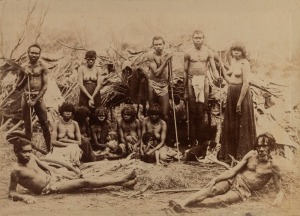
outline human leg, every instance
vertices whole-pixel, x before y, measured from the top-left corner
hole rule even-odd
[[[133,171],[128,174],[122,177],[114,178],[115,177],[99,178],[95,178],[79,179],[69,180],[63,183],[60,186],[57,190],[58,193],[63,193],[85,188],[100,188],[113,185],[118,185],[122,186],[124,183],[127,187],[130,180],[135,182],[134,180],[136,177],[135,171]]]
[[[238,194],[234,191],[229,190],[227,193],[213,197],[204,199],[202,202],[198,203],[199,206],[207,207],[211,207],[218,206],[224,204],[229,204],[237,202],[242,200]]]
[[[197,117],[196,100],[194,91],[192,86],[189,82],[188,91],[188,100],[189,118],[189,128],[190,132],[189,136],[191,143],[190,143],[192,146],[196,146],[197,132],[197,125],[196,127],[197,121]]]
[[[159,97],[159,104],[161,105],[162,109],[163,120],[167,121],[165,122],[168,123],[169,106],[169,93],[168,93],[164,95]]]
[[[195,193],[183,200],[173,201],[175,200],[170,200],[169,203],[174,209],[174,210],[179,209],[184,209],[185,206],[193,204],[198,202],[202,202],[204,200],[209,197],[213,197],[218,195],[226,193],[230,188],[230,185],[228,181],[222,181],[217,183],[212,187],[211,188],[205,187],[199,191]]]
[[[37,116],[38,116],[39,122],[41,126],[46,145],[48,151],[50,151],[51,147],[51,136],[49,128],[49,123],[47,117],[47,111],[45,103],[41,100],[40,100],[35,104],[34,108]]]

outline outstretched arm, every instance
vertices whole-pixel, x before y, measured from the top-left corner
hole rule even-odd
[[[10,198],[14,201],[23,201],[27,203],[35,203],[36,201],[36,200],[33,196],[29,195],[25,195],[17,193],[16,190],[18,183],[18,178],[17,171],[14,170],[11,174],[9,189],[8,196]]]

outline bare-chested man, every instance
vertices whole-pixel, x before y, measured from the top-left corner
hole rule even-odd
[[[154,47],[154,52],[149,53],[148,58],[150,71],[149,82],[149,86],[148,84],[149,89],[148,93],[149,99],[149,104],[150,106],[155,103],[159,103],[162,108],[162,116],[165,121],[168,122],[169,97],[168,88],[169,75],[168,74],[168,62],[173,56],[169,53],[165,53],[164,48],[165,42],[163,38],[159,36],[155,36],[152,41],[153,49]]]
[[[32,149],[30,141],[20,137],[16,137],[9,140],[14,144],[14,151],[19,162],[14,167],[11,176],[8,197],[16,201],[19,200],[29,203],[34,203],[37,201],[33,196],[21,194],[16,191],[18,184],[37,194],[66,193],[85,188],[99,188],[112,185],[127,186],[125,187],[133,186],[136,182],[136,176],[134,171],[122,177],[114,178],[91,178],[67,179],[70,177],[56,173],[54,169],[49,167],[45,162],[39,160],[36,156],[32,154]]]
[[[136,111],[133,105],[127,105],[122,109],[121,114],[121,119],[118,120],[118,131],[120,142],[125,144],[128,152],[127,153],[137,152],[141,142],[141,126],[140,122],[136,117]]]
[[[38,118],[42,129],[47,149],[49,151],[51,147],[51,137],[47,117],[47,110],[42,98],[45,93],[47,89],[48,83],[48,79],[47,77],[48,71],[46,67],[39,59],[41,52],[41,48],[38,44],[34,44],[28,47],[28,53],[29,61],[23,64],[22,67],[25,70],[19,70],[18,75],[16,89],[19,90],[24,89],[24,91],[21,102],[21,106],[23,117],[25,129],[25,134],[30,141],[32,137],[32,131],[30,111],[33,107]]]
[[[166,134],[167,130],[167,126],[165,121],[161,119],[161,106],[158,104],[154,104],[149,107],[148,114],[149,116],[144,119],[142,125],[142,132],[143,136],[146,132],[153,132],[158,142],[158,144],[153,148],[146,153],[144,152],[145,146],[146,144],[142,142],[140,153],[141,151],[141,157],[145,154],[150,155],[154,153],[156,151],[160,149],[165,146]]]
[[[184,55],[184,72],[183,76],[184,82],[184,90],[185,88],[184,97],[185,101],[188,100],[189,118],[190,138],[192,146],[195,146],[197,142],[202,144],[205,140],[204,133],[204,122],[205,112],[208,103],[209,89],[207,74],[210,66],[215,77],[216,78],[220,78],[216,69],[213,53],[207,46],[203,45],[204,39],[204,35],[202,31],[196,30],[192,36],[194,47],[187,51]]]
[[[262,189],[262,187],[268,183],[271,178],[273,178],[276,192],[276,198],[273,204],[276,205],[281,205],[284,196],[281,187],[280,171],[275,159],[275,157],[270,155],[270,152],[275,149],[275,140],[273,136],[267,132],[258,136],[256,141],[255,150],[248,152],[240,162],[234,167],[215,178],[210,181],[206,187],[183,200],[176,201],[172,200],[169,203],[175,211],[180,212],[185,211],[185,206],[197,203],[199,206],[218,206],[222,204],[228,204],[240,201],[245,201],[255,191]]]

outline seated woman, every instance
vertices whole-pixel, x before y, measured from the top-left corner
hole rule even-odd
[[[59,109],[60,114],[62,118],[55,122],[52,133],[52,143],[53,147],[51,151],[45,158],[45,160],[50,161],[59,161],[65,163],[70,163],[75,167],[80,165],[80,160],[82,156],[82,151],[79,146],[81,145],[81,136],[79,127],[77,122],[72,119],[75,112],[75,108],[73,104],[64,102]]]

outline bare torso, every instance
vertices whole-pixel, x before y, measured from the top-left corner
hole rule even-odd
[[[259,190],[272,178],[273,174],[273,169],[272,164],[270,161],[263,163],[258,161],[257,156],[253,156],[248,159],[248,162],[245,169],[241,174],[244,180],[246,180],[249,186],[252,190]]]
[[[243,64],[249,64],[247,60],[244,59],[237,61],[233,59],[229,72],[228,71],[230,78],[229,83],[232,84],[242,84],[243,82],[243,69],[242,71]]]
[[[186,53],[189,57],[189,65],[188,72],[189,76],[198,75],[208,76],[207,75],[208,66],[209,58],[209,50],[206,46],[202,46],[199,50],[195,48],[192,49]]]
[[[165,53],[161,54],[163,55],[156,55],[154,51],[153,53],[150,53],[149,57],[149,61],[154,61],[158,69],[161,66],[164,61],[166,57],[165,58]],[[168,79],[168,67],[166,67],[163,72],[159,76],[155,76],[155,75],[151,69],[150,71],[150,79],[156,81],[167,81]]]
[[[44,68],[43,64],[39,61],[34,65],[30,65],[32,64],[28,63],[25,65],[24,66],[25,71],[29,73],[30,73],[29,80],[30,80],[29,85],[30,83],[30,91],[40,91],[43,86],[43,78]],[[26,91],[29,91],[28,85],[26,83],[25,87]]]
[[[148,132],[153,132],[155,136],[160,143],[161,139],[162,134],[161,134],[163,130],[163,124],[164,124],[162,120],[160,119],[157,123],[153,124],[150,120],[149,117],[147,117],[143,120],[147,122],[145,122],[146,129],[145,127],[147,133]]]
[[[135,137],[139,137],[138,131],[140,126],[137,119],[130,123],[126,123],[122,118],[120,122],[121,129],[122,129],[125,140],[125,141],[129,141],[125,139],[127,138],[125,137],[130,136]]]
[[[13,172],[17,177],[18,181],[19,184],[28,189],[38,194],[42,192],[42,191],[49,182],[50,180],[50,175],[43,171],[38,165],[34,157],[31,157],[30,161],[25,165],[18,164],[16,168]]]
[[[81,67],[83,77],[83,81],[85,82],[89,81],[96,82],[98,78],[97,75],[98,77],[98,68],[97,70],[96,66],[91,67],[93,68],[83,67]]]
[[[64,138],[71,139],[75,139],[76,129],[75,122],[73,120],[68,124],[62,123],[62,121],[60,121],[58,122],[57,133],[57,140],[64,139]]]

